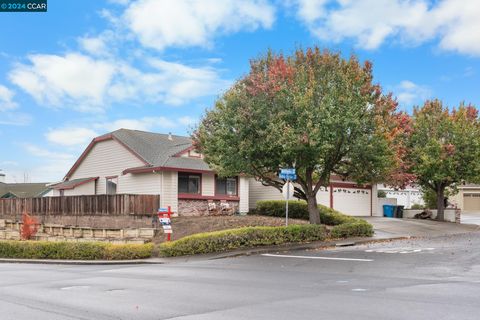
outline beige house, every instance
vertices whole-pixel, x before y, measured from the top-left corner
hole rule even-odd
[[[63,196],[117,194],[151,194],[160,195],[159,207],[171,207],[172,211],[181,215],[200,215],[228,213],[245,213],[256,206],[257,201],[283,199],[282,194],[275,188],[265,186],[251,178],[240,176],[225,178],[218,177],[203,160],[203,156],[195,151],[190,138],[179,136],[154,133],[135,130],[121,129],[93,139],[86,149],[67,174],[62,182],[51,186],[52,190],[46,196]],[[378,202],[376,185],[358,186],[351,182],[333,178],[329,186],[320,190],[317,196],[318,203],[338,210],[346,214],[359,216],[382,215],[382,212],[377,212]]]
[[[240,176],[225,178],[218,177],[203,160],[203,156],[194,151],[191,139],[187,137],[146,132],[134,130],[121,129],[93,139],[86,149],[67,174],[62,182],[53,186],[53,192],[49,193],[50,196],[94,195],[105,194],[160,194],[160,207],[170,206],[172,210],[180,215],[201,215],[227,211],[231,213],[236,212],[244,213],[249,211],[249,183],[247,178]]]
[[[480,185],[476,184],[466,184],[458,186],[458,193],[449,199],[449,202],[454,206],[464,211],[471,212],[480,212]]]

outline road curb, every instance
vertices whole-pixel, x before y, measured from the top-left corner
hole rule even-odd
[[[28,264],[44,264],[67,265],[127,265],[150,264],[164,264],[164,261],[143,259],[141,260],[99,260],[58,260],[36,259],[16,259],[0,258],[0,263]]]
[[[344,243],[348,242],[348,245],[353,246],[370,243],[399,240],[407,240],[415,238],[407,235],[401,236],[378,238],[358,238],[344,239],[332,241],[323,241],[291,245],[283,245],[264,247],[245,249],[228,252],[209,257],[211,255],[201,255],[207,260],[213,260],[236,257],[245,256],[268,253],[295,250],[304,250],[326,248],[341,247],[345,246]],[[195,256],[199,258],[201,256]],[[189,256],[193,258],[194,256]]]

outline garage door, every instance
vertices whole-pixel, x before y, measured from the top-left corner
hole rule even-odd
[[[355,216],[371,216],[371,190],[365,189],[360,189],[344,187],[335,187],[333,190],[333,208],[345,214]]]
[[[464,208],[462,208],[466,211],[480,211],[480,193],[476,193],[478,194],[464,194],[463,203],[464,201]]]

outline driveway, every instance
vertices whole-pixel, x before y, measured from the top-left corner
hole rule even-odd
[[[462,212],[461,217],[461,223],[464,224],[473,224],[480,225],[480,212]]]
[[[430,220],[408,219],[401,219],[378,217],[362,217],[374,226],[376,238],[386,238],[394,236],[430,237],[435,237],[458,234],[468,233],[474,231],[480,231],[480,226],[472,224],[459,224],[447,222],[441,222]]]

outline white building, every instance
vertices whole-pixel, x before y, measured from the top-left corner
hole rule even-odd
[[[424,206],[424,202],[422,197],[423,193],[417,186],[408,186],[404,189],[395,189],[391,187],[384,184],[377,184],[378,191],[382,191],[386,193],[386,198],[395,198],[397,201],[397,205],[402,205],[407,209],[411,208],[415,204]]]

